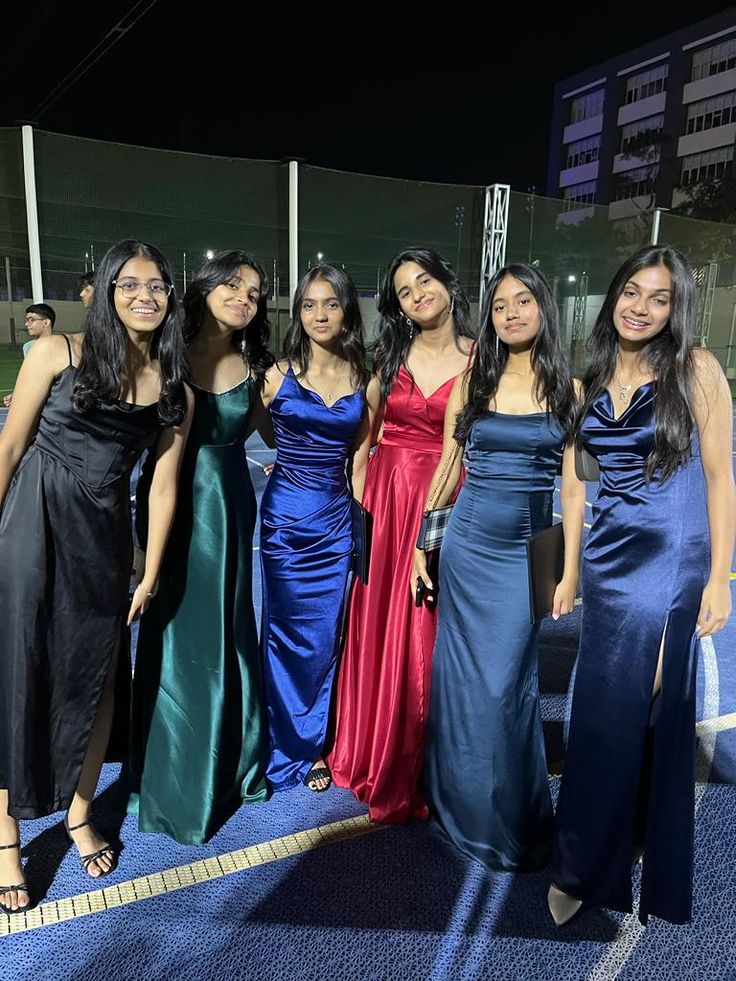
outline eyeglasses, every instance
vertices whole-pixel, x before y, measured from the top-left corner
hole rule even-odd
[[[23,323],[27,324],[37,322],[41,322],[48,318],[38,317],[26,317]]]
[[[114,280],[113,285],[120,290],[125,298],[132,299],[138,297],[142,289],[145,287],[152,298],[156,300],[164,300],[173,292],[173,286],[161,280],[152,280],[146,283],[131,279],[120,281]]]

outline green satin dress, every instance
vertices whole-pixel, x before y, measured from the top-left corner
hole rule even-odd
[[[133,786],[129,810],[138,813],[139,831],[164,833],[185,845],[207,841],[241,804],[264,801],[268,794],[264,776],[267,742],[260,656],[252,600],[252,538],[257,507],[243,446],[257,389],[249,378],[225,393],[216,394],[194,387],[195,411],[181,469],[176,515],[163,563],[158,592],[141,621],[134,674],[131,766]],[[145,529],[152,466],[144,466],[138,489],[137,526]]]

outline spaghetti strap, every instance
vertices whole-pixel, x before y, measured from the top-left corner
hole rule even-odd
[[[61,336],[63,336],[66,342],[68,350],[69,362],[69,366],[72,366],[72,351],[70,342],[68,337],[65,333]]]

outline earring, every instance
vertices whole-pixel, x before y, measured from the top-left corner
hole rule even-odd
[[[497,333],[495,336],[495,354],[498,359],[500,351],[500,346],[499,337]]]
[[[416,331],[416,327],[413,321],[406,315],[402,318],[404,319],[408,328],[409,335],[409,339],[412,339]]]
[[[454,311],[455,303],[455,296],[454,293],[451,297],[451,300],[449,310],[450,315],[452,315]]]
[[[247,351],[247,347],[245,333],[244,331],[240,346],[242,355],[245,357]]]

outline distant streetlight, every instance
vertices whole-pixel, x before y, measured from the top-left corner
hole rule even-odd
[[[322,262],[324,255],[322,252],[317,252],[317,258],[318,262]]]
[[[568,282],[572,283],[576,282],[576,278],[575,275],[569,275],[568,278]]]
[[[209,260],[213,259],[214,255],[214,251],[212,250],[207,250],[205,254],[206,258]]]
[[[458,230],[455,270],[459,277],[460,255],[462,234],[465,216],[465,207],[461,205],[457,205],[455,208],[454,219],[454,225]]]

